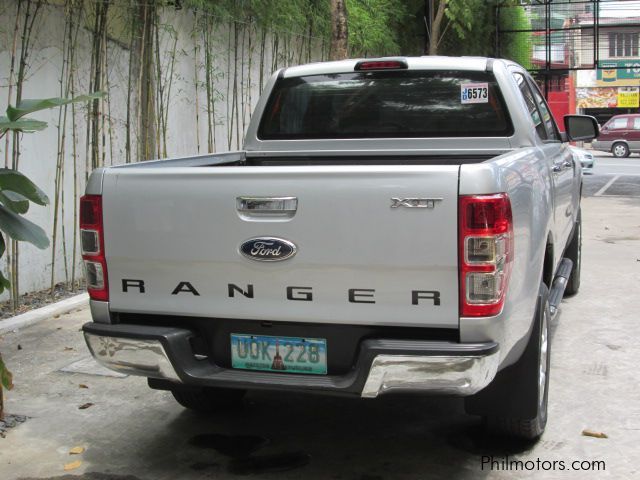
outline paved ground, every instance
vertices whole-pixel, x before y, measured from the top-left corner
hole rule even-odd
[[[592,174],[585,176],[583,194],[586,196],[629,196],[640,197],[640,156],[634,154],[628,158],[620,159],[614,157],[609,153],[592,151],[596,157],[595,165]]]
[[[505,479],[521,478],[566,479],[610,478],[620,480],[639,478],[638,447],[640,440],[640,352],[638,316],[640,309],[640,199],[601,196],[583,199],[584,247],[582,287],[578,296],[564,301],[553,329],[553,340],[549,424],[543,438],[535,445],[493,441],[481,436],[478,419],[464,416],[460,399],[392,397],[369,401],[281,394],[251,394],[240,408],[203,418],[180,408],[167,393],[148,390],[143,379],[62,372],[61,368],[86,369],[87,354],[78,328],[90,317],[85,309],[1,337],[0,349],[15,375],[16,388],[7,395],[7,412],[29,416],[0,438],[0,479],[55,478],[106,480],[147,480],[208,478],[229,479],[250,475],[254,478],[362,480],[399,479]],[[491,457],[498,462],[517,459],[528,462],[529,471],[491,470],[481,462]],[[600,462],[600,471],[572,471],[573,461]],[[608,434],[606,439],[581,436],[584,428]],[[65,478],[64,465],[80,460],[80,466],[68,473],[78,476]],[[80,446],[86,450],[78,455],[69,455],[70,448]],[[548,470],[555,460],[556,470]]]

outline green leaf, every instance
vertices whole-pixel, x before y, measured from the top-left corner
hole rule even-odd
[[[0,293],[4,292],[5,288],[6,290],[10,289],[11,285],[10,281],[4,277],[3,273],[0,270]]]
[[[0,383],[5,389],[10,390],[13,388],[12,375],[5,365],[1,355],[0,356]]]
[[[15,131],[30,132],[38,131],[42,130],[46,128],[48,124],[43,121],[26,119],[14,121],[9,120],[6,116],[0,116],[0,133],[3,133],[9,130]]]
[[[27,177],[18,171],[6,168],[0,168],[0,190],[7,194],[7,191],[14,192],[39,205],[45,205],[49,203],[49,200],[46,194],[40,189]]]
[[[5,190],[4,192],[7,197],[8,198],[12,201],[15,202],[24,201],[28,201],[28,199],[23,195],[19,193],[9,190]]]
[[[5,278],[1,270],[0,271],[0,293],[3,293],[6,288],[8,290],[11,286],[11,284],[9,280]],[[6,248],[4,237],[0,232],[0,258],[4,255]]]
[[[84,102],[101,98],[104,96],[104,92],[96,92],[91,94],[79,96],[71,99],[59,98],[58,97],[45,99],[27,99],[23,100],[15,107],[9,106],[6,111],[9,120],[14,121],[27,114],[42,110],[61,106],[72,103]]]
[[[14,213],[19,214],[24,214],[28,212],[29,208],[29,201],[20,195],[14,192],[6,190],[4,192],[0,190],[0,203],[2,204]],[[18,200],[14,200],[10,197],[15,197],[22,197],[22,198]]]
[[[14,213],[0,205],[0,231],[4,232],[7,236],[19,241],[25,241],[34,245],[40,249],[44,249],[49,245],[49,241],[43,229],[34,223]]]

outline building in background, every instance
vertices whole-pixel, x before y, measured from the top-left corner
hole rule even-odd
[[[584,68],[597,64],[597,69],[575,70],[575,92],[577,112],[595,116],[602,125],[614,115],[628,113],[640,113],[640,2],[631,2],[601,2],[599,15],[596,20],[598,24],[597,59],[593,58],[593,35],[581,36],[576,49],[577,55],[577,67]],[[579,20],[581,26],[593,31],[590,27],[595,18],[591,16]]]
[[[521,51],[510,54],[531,72],[543,91],[558,125],[563,130],[563,115],[574,113],[583,113],[595,116],[601,124],[616,114],[640,113],[640,0],[538,0],[499,6],[497,14],[499,21],[496,48],[496,54],[500,56],[506,44],[518,44]],[[519,9],[525,21],[515,26],[509,24],[507,20],[515,17],[514,11]]]

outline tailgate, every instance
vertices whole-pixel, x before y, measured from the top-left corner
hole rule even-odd
[[[212,317],[371,325],[421,326],[458,328],[457,202],[459,165],[451,166],[364,166],[127,168],[106,170],[103,186],[105,246],[112,311]],[[240,254],[242,242],[259,237],[273,237],[293,243],[297,253],[283,261],[256,261]],[[238,210],[237,197],[295,197],[298,205],[289,216],[279,217],[258,213],[245,215]],[[416,202],[433,208],[415,208]],[[403,199],[437,199],[432,202]]]

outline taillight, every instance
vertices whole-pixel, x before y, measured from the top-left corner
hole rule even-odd
[[[82,256],[85,268],[88,294],[92,300],[109,301],[109,296],[106,261],[105,257],[102,206],[102,197],[98,195],[86,195],[80,198],[80,235]]]
[[[460,196],[459,201],[459,246],[460,268],[460,315],[469,317],[492,316],[497,315],[502,309],[507,288],[513,257],[514,242],[513,237],[513,224],[510,200],[506,193],[489,195]]]

